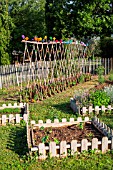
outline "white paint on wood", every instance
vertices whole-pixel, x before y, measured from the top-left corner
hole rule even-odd
[[[71,155],[74,155],[75,152],[77,152],[77,140],[72,140],[71,143]]]
[[[19,124],[20,124],[20,114],[16,114],[16,123]]]
[[[52,120],[48,119],[47,118],[46,123],[51,123],[51,121]]]
[[[60,144],[60,156],[63,157],[67,156],[67,150],[66,145],[66,141],[61,141]]]
[[[87,139],[82,139],[81,144],[81,151],[87,150],[86,151],[88,150],[87,142],[88,143]]]
[[[55,157],[57,153],[56,152],[56,143],[54,142],[50,142],[49,146],[50,156],[51,157]]]
[[[2,115],[2,125],[6,125],[6,115]]]
[[[102,140],[102,153],[105,153],[108,149],[108,138],[107,137],[103,137]]]
[[[94,149],[98,149],[98,139],[97,138],[93,138],[92,141],[91,149],[94,150]]]
[[[39,148],[38,146],[39,152],[39,159],[43,160],[44,159],[46,158],[46,154],[45,145],[44,143],[39,143]]]

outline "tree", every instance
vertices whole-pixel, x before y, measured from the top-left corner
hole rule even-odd
[[[112,28],[111,20],[113,20],[113,13],[111,13],[113,6],[110,4],[112,4],[112,0],[99,0],[101,1],[96,0],[90,1],[92,0],[64,0],[60,1],[50,0],[46,0],[46,16],[47,22],[46,20],[48,31],[48,33],[55,34],[53,35],[57,34],[60,36],[64,35],[65,37],[70,34],[73,35],[73,34],[77,37],[87,36],[91,36],[92,34],[99,35],[110,35]],[[52,22],[49,21],[51,20]]]
[[[66,26],[67,15],[65,7],[66,0],[61,0],[63,1],[59,0],[55,1],[56,0],[46,0],[45,11],[47,31],[48,36],[54,36],[58,38],[59,39],[64,38],[67,33]]]
[[[7,0],[5,1],[1,0],[3,1],[0,1],[0,18],[1,16],[0,25],[0,36],[1,34],[0,39],[0,65],[2,65],[9,64],[10,62],[10,49],[9,51],[10,47],[9,48],[10,38],[12,37],[10,37],[12,26],[13,28],[13,24],[8,12],[8,2]]]
[[[12,35],[12,45],[14,50],[22,50],[21,36],[24,34],[24,35],[29,37],[30,39],[31,40],[34,36],[43,37],[46,35],[45,17],[45,0],[26,0],[11,0],[10,3],[10,16],[11,16],[16,27],[15,28],[11,35]]]

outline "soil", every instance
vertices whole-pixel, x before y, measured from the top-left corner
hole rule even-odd
[[[107,86],[112,85],[113,85],[113,80],[112,82],[107,80],[107,81],[104,82],[106,83],[96,85],[94,88],[98,90],[100,90]]]
[[[77,124],[74,124],[70,126],[54,127],[55,128],[49,127],[50,128],[45,128],[42,130],[38,128],[33,130],[34,131],[34,135],[35,145],[39,145],[37,144],[42,143],[42,140],[45,139],[43,142],[47,144],[48,143],[51,141],[53,141],[57,140],[57,142],[63,141],[67,141],[65,142],[69,143],[73,140],[77,140],[79,142],[83,139],[88,139],[88,141],[91,141],[93,137],[94,138],[98,138],[96,139],[101,140],[104,135],[99,131],[94,126],[91,122],[87,122],[83,124],[82,123],[82,127],[81,124],[75,125]]]

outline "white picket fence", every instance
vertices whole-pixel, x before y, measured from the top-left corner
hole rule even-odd
[[[77,152],[88,151],[89,148],[93,150],[95,149],[97,150],[101,150],[103,154],[104,153],[109,150],[112,149],[113,149],[113,130],[109,128],[106,124],[102,123],[99,119],[95,118],[91,121],[90,121],[88,117],[85,117],[85,119],[83,121],[81,117],[80,117],[76,120],[78,121],[74,121],[74,118],[70,118],[70,120],[68,123],[67,121],[64,117],[60,123],[58,119],[55,119],[53,123],[52,124],[51,120],[47,120],[46,123],[42,123],[44,122],[41,120],[37,123],[39,124],[35,124],[35,121],[31,121],[31,127],[27,125],[27,140],[29,149],[31,153],[37,151],[39,155],[38,159],[39,159],[43,160],[47,158],[47,154],[48,152],[51,157],[64,157],[68,156],[68,150],[72,151],[69,153],[72,155],[73,155]],[[51,141],[48,145],[48,146],[43,143],[39,143],[39,144],[40,145],[36,146],[33,132],[33,129],[40,128],[41,126],[46,127],[58,127],[70,125],[75,124],[77,124],[81,122],[89,122],[89,121],[103,134],[106,136],[101,139],[103,140],[98,140],[97,138],[93,138],[91,142],[90,142],[86,139],[82,139],[81,142],[76,141],[78,140],[73,140],[69,143],[65,142],[67,141],[62,141],[58,144],[55,144],[57,143]]]
[[[91,113],[95,113],[97,115],[101,112],[110,111],[111,112],[113,110],[113,106],[112,105],[108,105],[107,107],[103,105],[101,107],[97,106],[96,105],[93,109],[93,106],[84,107],[80,108],[79,105],[77,105],[74,98],[71,98],[70,101],[70,106],[73,111],[73,112],[77,113],[78,111],[79,114],[86,115]]]
[[[10,124],[14,123],[12,124],[20,124],[20,121],[23,120],[27,123],[28,121],[29,112],[28,108],[28,104],[24,103],[18,103],[20,104],[15,103],[13,104],[9,103],[8,105],[4,104],[1,106],[0,105],[0,110],[6,109],[9,108],[15,109],[16,108],[22,109],[23,107],[24,111],[24,114],[23,112],[22,117],[19,113],[11,114],[0,114],[0,125],[4,125],[12,123]],[[21,113],[21,110],[20,111]]]

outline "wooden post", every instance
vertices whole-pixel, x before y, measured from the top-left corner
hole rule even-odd
[[[103,137],[102,140],[102,153],[105,153],[108,149],[108,138],[107,137]]]
[[[56,152],[56,143],[54,142],[50,142],[49,147],[50,153],[50,157],[55,157],[57,153]]]
[[[86,151],[88,150],[87,142],[88,143],[87,139],[82,139],[81,144],[81,151],[87,150]]]
[[[60,157],[64,157],[67,156],[67,150],[66,145],[66,141],[61,141],[60,144]]]
[[[39,159],[44,160],[46,158],[46,154],[45,145],[44,143],[39,143]]]
[[[94,149],[98,149],[98,139],[97,138],[93,138],[92,141],[91,149],[94,150]]]
[[[77,140],[72,140],[71,143],[71,155],[74,155],[75,152],[77,152]]]

